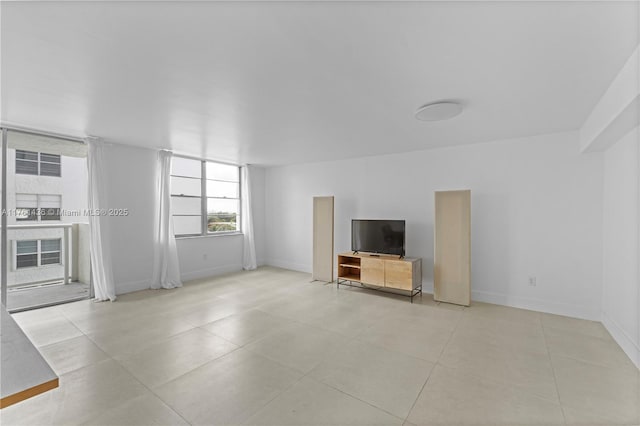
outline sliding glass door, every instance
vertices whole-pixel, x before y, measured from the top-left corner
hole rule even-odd
[[[83,143],[62,138],[14,130],[3,130],[2,242],[0,246],[2,263],[2,300],[9,311],[13,312],[90,298],[89,232],[87,210],[87,192],[86,147]]]

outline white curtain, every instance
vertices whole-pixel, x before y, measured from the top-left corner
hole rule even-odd
[[[87,157],[88,171],[88,208],[92,211],[89,215],[90,243],[91,276],[96,300],[103,301],[109,300],[116,301],[115,286],[113,276],[109,240],[108,217],[97,213],[108,208],[105,180],[108,175],[105,171],[105,163],[103,142],[97,138],[86,138],[88,149]]]
[[[168,289],[182,286],[176,243],[171,212],[170,174],[171,170],[172,153],[168,151],[159,151],[157,156],[156,187],[156,204],[154,236],[154,262],[151,288],[155,289],[164,288]]]
[[[252,270],[257,268],[253,225],[253,221],[251,197],[251,166],[247,165],[241,168],[241,226],[243,234],[243,270]]]

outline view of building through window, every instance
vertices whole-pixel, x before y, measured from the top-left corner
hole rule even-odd
[[[240,178],[239,167],[215,162],[198,160],[180,157],[174,157],[172,162],[171,181],[171,193],[174,231],[177,236],[202,235],[240,231]]]
[[[240,203],[239,196],[239,168],[235,166],[210,162],[206,162],[207,218],[207,224],[208,232],[218,232],[239,231],[239,226]]]
[[[16,150],[16,165],[15,172],[18,174],[23,174],[61,177],[61,156],[56,154],[51,154],[20,150]]]
[[[10,131],[7,135],[7,203],[6,207],[7,225],[7,253],[1,254],[7,265],[7,308],[14,311],[71,300],[89,296],[90,271],[89,262],[88,236],[86,160],[86,146],[81,143]]]

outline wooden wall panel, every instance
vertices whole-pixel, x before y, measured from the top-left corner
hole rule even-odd
[[[435,193],[435,213],[434,236],[435,244],[434,267],[434,300],[468,306],[471,300],[471,237],[470,214],[471,202],[469,189],[459,191],[440,191]]]
[[[323,197],[314,197],[313,202],[313,266],[312,279],[320,281],[333,282],[333,272],[334,268],[333,264],[334,228],[334,196],[325,196]]]

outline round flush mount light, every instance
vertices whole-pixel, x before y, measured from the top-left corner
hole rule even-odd
[[[463,107],[460,103],[451,101],[443,101],[432,103],[419,107],[415,114],[416,119],[423,121],[439,121],[449,119],[458,115],[463,111]]]

